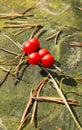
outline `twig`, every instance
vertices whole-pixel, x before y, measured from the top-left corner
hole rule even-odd
[[[22,123],[27,113],[29,108],[32,104],[32,100],[33,96],[35,96],[36,93],[33,89],[30,93],[30,97],[29,101],[28,101],[24,111],[21,119],[21,121]]]
[[[1,34],[13,43],[21,50],[22,50],[21,44],[20,46],[8,36],[5,34]]]
[[[45,70],[48,74],[52,81],[54,85],[53,87],[55,87],[58,93],[63,100],[66,106],[70,113],[76,124],[79,129],[80,130],[82,130],[82,129],[80,125],[72,111],[63,93],[59,87],[55,80],[52,76],[47,70],[46,68]]]
[[[1,66],[0,65],[0,69],[1,69],[6,72],[10,72],[11,71],[7,69]]]
[[[58,31],[54,34],[46,38],[47,41],[50,40],[55,37],[55,43],[57,43],[57,38],[61,32],[60,30]]]
[[[15,33],[15,37],[16,36],[24,32],[25,31],[26,31],[32,28],[32,26],[28,27],[22,29]]]
[[[18,58],[14,58],[9,60],[0,61],[0,63],[5,63],[12,62],[18,59],[19,57]]]
[[[62,71],[64,70],[62,70],[54,64],[54,67],[66,77],[64,78],[68,78],[68,76]]]
[[[57,40],[59,35],[60,35],[61,31],[59,30],[56,34],[55,40],[55,44],[57,44]]]
[[[31,39],[34,35],[37,30],[38,25],[36,26],[35,27],[31,34],[29,39]]]
[[[70,42],[69,45],[71,46],[78,47],[82,47],[82,43],[78,42]]]
[[[0,19],[3,18],[10,18],[11,20],[16,18],[27,17],[33,16],[33,14],[28,14],[24,15],[26,14],[16,13],[4,13],[0,14]]]
[[[0,13],[0,18],[6,18],[13,17],[22,16],[22,14],[16,13],[2,13],[1,15]]]
[[[76,77],[73,79],[77,80],[82,81],[82,78]]]
[[[24,58],[25,54],[23,53],[20,58],[19,63],[15,68],[14,70],[15,74],[17,74],[19,70],[21,65],[26,61],[22,59]]]
[[[20,14],[24,14],[23,15],[26,13],[31,10],[35,8],[36,7],[31,7],[27,9]]]
[[[56,35],[56,33],[50,36],[45,39],[47,41],[53,39]]]
[[[0,88],[6,80],[8,76],[10,73],[10,71],[8,71],[6,75],[5,74],[4,78],[0,83]]]
[[[28,113],[25,117],[24,119],[20,124],[17,130],[21,130],[23,125],[27,119],[31,114],[32,113]]]
[[[26,14],[27,12],[35,8],[33,7],[31,7],[27,9],[21,13],[17,16],[13,17],[11,17],[11,21],[13,19],[24,17],[30,17],[34,15],[32,14]]]
[[[15,75],[17,75],[19,70],[21,66],[25,61],[26,60],[22,60],[15,68],[13,71]]]
[[[44,34],[46,30],[44,28],[40,29],[40,31],[34,36],[38,38],[43,34]]]
[[[28,21],[18,21],[14,20],[12,21],[8,20],[10,21],[6,21],[3,23],[12,24],[16,24],[12,26],[18,25],[17,26],[19,25],[20,26],[24,25],[22,26],[26,25],[29,26],[33,25],[37,25],[37,24],[26,22]]]
[[[31,119],[30,123],[32,124],[33,120],[34,120],[36,111],[38,101],[37,103],[37,100],[35,100],[33,110]],[[36,97],[38,98],[39,95],[45,83],[48,79],[49,78],[45,78],[40,85],[37,92]]]
[[[5,68],[1,66],[0,65],[0,69],[6,72],[9,72],[9,74],[19,80],[26,81],[22,79],[23,78],[18,77],[12,73],[11,68],[10,70]]]
[[[12,20],[6,20],[8,21],[4,21],[4,23],[9,24],[16,24],[14,25],[19,24],[17,25],[22,24],[27,24],[29,22],[25,21],[20,21],[16,20],[10,21]]]
[[[10,17],[10,21],[11,20],[18,18],[31,17],[34,15],[32,14],[28,14],[22,15],[24,14],[19,14],[19,15],[14,17]]]
[[[19,22],[15,23],[17,22],[13,23],[15,22],[10,22],[13,24],[14,23],[14,25],[12,25],[3,26],[3,28],[22,28],[31,26],[35,26],[34,27],[38,25],[36,24],[30,23],[26,22],[28,23],[17,23]]]
[[[48,79],[49,78],[45,78],[42,80],[41,81],[36,88],[36,89],[31,91],[30,93],[30,97],[29,101],[28,101],[24,111],[21,119],[21,123],[23,121],[25,117],[28,112],[29,107],[32,105],[32,99],[35,95],[36,97],[36,94],[39,88],[39,86],[42,86],[40,85],[44,82],[43,81]]]
[[[62,128],[58,128],[55,130],[62,130]]]
[[[40,96],[36,97],[33,97],[33,100],[34,98],[37,102],[37,100],[40,101],[49,101],[58,103],[63,104],[64,104],[64,101],[60,98],[50,97],[44,96],[38,97]],[[77,100],[69,99],[67,99],[68,104],[76,106],[79,106],[79,104],[76,104],[79,102]]]
[[[81,11],[82,11],[82,7],[75,7],[78,9]]]
[[[0,50],[1,50],[14,55],[18,55],[18,53],[14,52],[13,51],[2,48],[0,48]]]
[[[11,25],[3,26],[3,28],[23,28],[28,26],[28,24],[22,24],[16,25],[18,24],[14,25]]]

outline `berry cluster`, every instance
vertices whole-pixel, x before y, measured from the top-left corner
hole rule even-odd
[[[53,56],[50,54],[49,50],[48,50],[45,48],[40,48],[40,43],[38,39],[37,38],[33,38],[29,40],[25,42],[24,42],[23,46],[23,50],[26,55],[28,55],[28,61],[31,65],[32,64],[36,65],[40,63],[45,67],[50,67],[54,64],[54,60],[55,61]]]

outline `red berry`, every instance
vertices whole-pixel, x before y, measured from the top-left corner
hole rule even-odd
[[[41,60],[42,65],[46,67],[51,67],[54,63],[54,57],[50,54],[46,54]]]
[[[40,57],[38,53],[36,52],[32,52],[34,53],[29,54],[28,58],[28,62],[31,64],[38,64],[40,61]]]
[[[38,51],[40,58],[43,58],[44,55],[49,54],[51,53],[45,48],[43,48]]]
[[[38,39],[37,38],[33,38],[28,41],[24,42],[23,49],[23,50],[25,53],[26,54],[30,54],[35,51],[39,49],[40,43]]]
[[[40,47],[40,43],[38,39],[36,38],[31,38],[29,41],[35,44],[35,50],[38,50]]]

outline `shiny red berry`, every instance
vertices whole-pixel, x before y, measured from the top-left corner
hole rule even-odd
[[[44,55],[44,56],[41,60],[42,65],[45,67],[49,67],[53,66],[55,60],[53,56],[51,54],[48,54]]]
[[[46,48],[41,48],[38,52],[41,59],[44,55],[49,54],[51,53],[46,49]]]
[[[39,49],[40,43],[38,39],[37,38],[33,38],[28,41],[24,42],[23,49],[24,53],[26,54],[30,54],[35,51]]]
[[[36,52],[34,52],[28,55],[28,61],[29,63],[34,65],[39,64],[40,60],[40,57],[38,53]]]
[[[35,50],[38,50],[40,47],[40,41],[36,38],[31,38],[29,41],[35,44]]]

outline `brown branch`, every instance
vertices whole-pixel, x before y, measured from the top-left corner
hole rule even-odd
[[[37,99],[39,95],[44,86],[45,82],[49,79],[48,78],[44,78],[46,79],[43,79],[41,84],[38,86],[38,90],[36,94]],[[35,100],[33,110],[31,119],[30,123],[32,124],[33,120],[34,120],[36,111],[38,101],[37,103],[37,100]]]
[[[15,61],[20,58],[14,58],[9,60],[0,61],[0,63],[6,63]]]
[[[76,77],[73,79],[77,80],[82,81],[82,78],[80,77]]]
[[[71,46],[78,47],[82,47],[82,43],[78,42],[70,42],[69,45]]]
[[[24,111],[22,116],[21,121],[23,121],[26,115],[26,113],[27,113],[29,108],[32,104],[32,99],[36,94],[36,93],[38,90],[40,85],[42,84],[43,80],[39,83],[39,84],[36,89],[31,91],[30,93],[30,97],[29,101],[28,101]]]
[[[34,15],[32,14],[27,14],[15,13],[4,13],[0,14],[0,19],[5,18],[11,18],[11,20],[16,18],[29,17]]]
[[[31,26],[29,27],[23,28],[19,30],[19,31],[15,33],[15,37],[16,36],[32,28],[34,27]]]
[[[28,118],[31,114],[32,113],[28,113],[25,117],[24,119],[20,124],[17,130],[21,130],[23,125]]]
[[[59,30],[56,35],[55,40],[55,44],[57,44],[57,40],[61,32],[60,30]]]
[[[61,99],[63,98],[59,98],[51,97],[43,96],[39,97],[40,96],[36,97],[33,97],[33,100],[34,98],[37,102],[37,100],[40,101],[47,101],[54,102],[62,104],[65,104],[63,100]],[[78,101],[76,100],[71,99],[67,99],[68,104],[76,106],[79,106]]]
[[[58,67],[54,64],[54,67],[66,77],[64,78],[68,78],[68,77],[63,71],[63,70]]]
[[[18,55],[18,53],[14,52],[13,51],[2,48],[0,48],[0,50],[2,50],[3,51],[14,55]]]
[[[75,7],[78,9],[81,11],[82,11],[82,7]]]
[[[44,34],[46,30],[44,29],[46,28],[44,28],[40,29],[40,31],[34,36],[38,38],[43,34]]]
[[[21,118],[21,122],[24,122],[27,113],[28,113],[28,111],[32,104],[32,101],[33,101],[33,97],[35,97],[37,93],[37,91],[39,93],[40,90],[43,89],[41,88],[42,84],[44,84],[45,81],[47,80],[48,78],[45,78],[45,79],[41,80],[41,82],[38,85],[35,90],[33,90],[30,92],[30,98],[29,101],[28,101],[22,116],[22,118]],[[35,110],[36,107],[34,109]],[[34,114],[34,111],[33,114]],[[23,125],[23,123],[22,124]],[[35,105],[36,106],[36,105]],[[32,115],[33,116],[33,115]]]
[[[15,45],[21,50],[22,50],[22,46],[20,45],[19,47],[19,44],[18,44],[7,35],[5,34],[1,34],[5,37]]]
[[[37,30],[38,25],[36,26],[35,27],[31,34],[29,39],[33,38],[34,35]]]
[[[19,63],[15,68],[14,70],[13,70],[15,74],[17,74],[21,66],[25,61],[23,58],[24,58],[25,54],[23,53],[20,58]]]
[[[57,43],[57,39],[59,35],[61,32],[60,30],[58,31],[54,34],[46,38],[47,41],[52,39],[55,38],[55,43]]]
[[[24,14],[23,15],[26,13],[31,10],[35,8],[36,7],[31,7],[27,9],[20,14]]]
[[[21,122],[23,122],[23,120],[24,120],[29,108],[32,104],[32,99],[34,95],[35,97],[35,93],[36,94],[34,90],[33,89],[30,93],[30,97],[29,101],[28,101],[24,111],[21,119]]]

